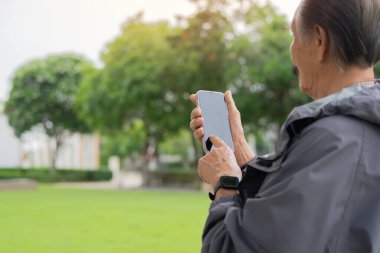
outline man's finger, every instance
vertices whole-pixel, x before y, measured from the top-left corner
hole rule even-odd
[[[193,104],[197,105],[196,101],[197,99],[197,98],[196,94],[191,94],[190,96],[190,100],[191,100]]]
[[[194,131],[194,138],[199,141],[201,141],[204,135],[204,132],[203,127],[202,127],[198,128],[198,129]]]
[[[202,173],[201,166],[200,166],[204,159],[204,155],[203,157],[201,157],[198,161],[197,173],[198,175],[202,180],[203,182],[204,180],[202,176]]]
[[[201,117],[201,111],[200,107],[195,107],[191,113],[191,120],[195,119],[199,117]]]
[[[190,124],[190,128],[194,131],[203,126],[203,118],[199,117],[198,118],[194,118],[196,119],[191,120]]]
[[[225,142],[221,139],[218,137],[214,135],[213,135],[209,137],[211,142],[212,142],[212,143],[216,148],[226,146]]]
[[[231,113],[235,111],[236,107],[235,103],[233,99],[232,94],[230,90],[227,90],[225,93],[226,102],[228,109],[229,113]]]

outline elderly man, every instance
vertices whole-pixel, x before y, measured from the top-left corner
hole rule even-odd
[[[234,144],[234,152],[230,149],[216,136],[210,137],[215,148],[199,160],[198,173],[203,180],[216,188],[204,230],[202,252],[222,253],[287,252],[295,253],[332,252],[352,253],[363,252],[380,252],[380,84],[375,80],[373,68],[380,58],[380,0],[303,0],[295,13],[291,26],[293,37],[291,48],[292,59],[299,72],[299,88],[315,100],[310,103],[296,108],[292,111],[281,129],[274,153],[263,157],[255,157],[245,139],[239,113],[228,90],[225,94]],[[192,111],[190,125],[197,140],[201,140],[203,134],[201,110],[197,107]],[[235,179],[236,185],[225,186],[219,180],[223,178]],[[191,99],[195,104],[196,96],[192,95]]]

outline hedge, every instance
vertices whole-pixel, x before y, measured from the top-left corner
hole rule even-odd
[[[52,174],[48,169],[44,168],[22,169],[24,168],[0,168],[0,179],[7,179],[22,178],[33,179],[40,182],[72,182],[95,181],[104,181],[112,179],[112,172],[105,170],[90,170],[68,169],[60,169],[56,170],[56,172]]]
[[[201,181],[197,174],[195,170],[157,170],[149,172],[149,176],[148,181],[149,186],[160,187],[162,186],[192,188],[200,188]]]

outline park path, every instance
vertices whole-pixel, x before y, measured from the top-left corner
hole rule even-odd
[[[129,189],[140,188],[142,185],[142,178],[141,173],[137,172],[126,172],[124,173],[118,173],[116,177],[114,176],[110,181],[94,182],[72,182],[54,183],[55,186],[65,188],[89,189]]]

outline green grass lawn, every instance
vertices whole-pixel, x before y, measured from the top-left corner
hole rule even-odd
[[[206,193],[165,191],[134,191],[61,189],[50,186],[43,186],[34,191],[6,191],[0,192],[0,253],[7,253],[76,253],[120,253],[133,252],[142,253],[199,252],[201,245],[201,235],[209,203]]]

